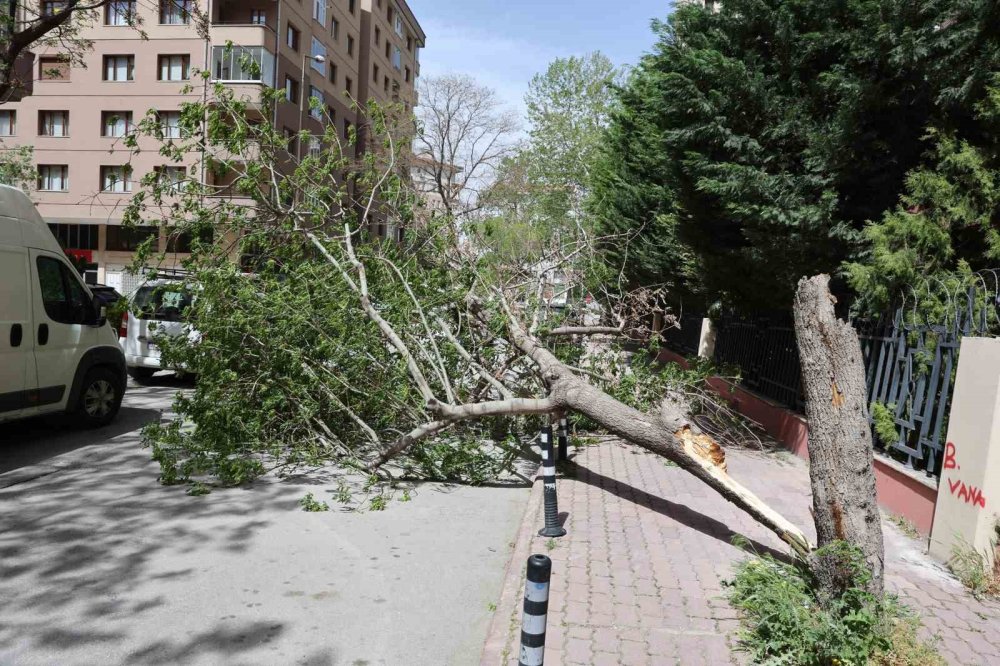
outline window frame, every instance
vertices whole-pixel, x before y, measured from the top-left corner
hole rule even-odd
[[[301,37],[301,31],[293,25],[289,20],[286,24],[286,38],[285,42],[287,47],[298,53],[300,51]]]
[[[74,271],[65,261],[54,256],[44,254],[36,257],[35,268],[38,278],[38,287],[46,316],[52,322],[70,325],[85,325],[92,319],[95,312],[93,300],[81,283]],[[66,308],[65,312],[54,311],[54,308],[50,308],[50,303],[59,303],[59,301],[47,300],[43,285],[43,262],[50,262],[57,267],[62,294],[61,305]],[[74,302],[74,290],[79,299],[79,304]]]
[[[5,115],[7,119],[6,124],[9,129],[9,133],[4,133],[0,132],[0,136],[7,137],[11,137],[16,136],[17,124],[17,113],[16,109],[0,109],[0,117]]]
[[[67,164],[38,164],[36,167],[36,190],[46,192],[69,192],[69,170]],[[46,180],[51,183],[52,177],[50,169],[61,168],[60,183],[64,186],[60,189],[54,189],[50,187],[43,188],[41,185],[43,177],[42,170],[46,170]]]
[[[190,25],[192,5],[192,0],[159,0],[158,13],[159,25]],[[175,16],[175,12],[179,13],[180,21],[168,20],[164,20]]]
[[[133,171],[130,165],[125,164],[123,165],[100,165],[100,190],[102,194],[128,194],[132,192],[132,175]],[[120,170],[121,175],[120,179],[116,177],[112,181],[112,189],[108,188],[108,174],[114,170]],[[116,189],[117,184],[121,183],[121,189]]]
[[[39,116],[38,137],[62,138],[69,138],[69,110],[40,109],[38,112]],[[60,114],[62,117],[62,134],[54,134],[45,131],[46,127],[52,128],[55,124],[47,123],[49,114]]]
[[[127,27],[135,24],[136,12],[136,0],[110,0],[104,7],[103,25],[107,27]],[[124,16],[124,22],[112,22],[112,17],[120,18]],[[125,14],[121,13],[120,6],[126,6]]]
[[[190,81],[190,64],[191,58],[190,54],[157,54],[157,81],[167,82]],[[167,68],[167,74],[171,73],[173,66],[170,60],[174,58],[181,58],[181,78],[164,78],[164,65],[166,60]]]
[[[105,54],[103,57],[103,82],[120,83],[131,82],[135,80],[134,74],[135,68],[135,58],[134,54]],[[113,61],[115,62],[113,69],[116,77],[119,68],[117,59],[125,58],[126,72],[126,78],[122,79],[114,78],[108,78],[109,72],[109,64]]]
[[[101,134],[102,138],[122,138],[128,135],[134,128],[132,120],[133,115],[132,111],[101,110]],[[107,132],[108,127],[111,126],[108,121],[114,117],[122,118],[124,122],[124,132],[121,134],[112,134]],[[113,116],[108,114],[117,114]]]

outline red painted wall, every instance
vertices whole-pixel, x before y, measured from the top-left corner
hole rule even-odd
[[[719,377],[713,377],[708,380],[709,385],[738,412],[758,423],[767,433],[800,458],[808,461],[808,428],[806,420],[803,416]],[[890,463],[875,457],[876,487],[879,504],[890,513],[909,519],[924,536],[929,535],[933,520],[937,491],[897,469]],[[688,363],[684,357],[666,349],[661,349],[657,359],[662,362],[673,362],[688,368]]]

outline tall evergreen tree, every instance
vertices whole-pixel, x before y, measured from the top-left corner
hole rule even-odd
[[[837,271],[846,260],[866,260],[874,232],[864,232],[866,224],[896,207],[913,170],[932,166],[937,158],[924,137],[936,126],[960,141],[983,131],[974,108],[986,97],[990,72],[998,69],[994,49],[997,3],[971,0],[729,0],[716,13],[694,6],[679,7],[666,23],[653,23],[659,41],[620,92],[620,104],[605,138],[604,155],[594,176],[591,207],[606,230],[633,232],[633,243],[607,249],[613,260],[627,259],[630,278],[639,283],[668,282],[679,295],[754,309],[789,306],[797,279],[806,274]]]

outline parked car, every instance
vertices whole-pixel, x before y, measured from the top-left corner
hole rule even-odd
[[[108,424],[118,412],[126,386],[126,365],[113,328],[108,322],[103,307],[85,285],[27,195],[16,188],[0,185],[0,422],[60,411],[68,412],[85,424],[95,426]]]
[[[187,336],[191,340],[197,339],[198,335],[184,320],[185,311],[193,304],[193,295],[180,280],[169,279],[154,279],[141,285],[132,296],[119,329],[120,343],[125,356],[128,374],[138,380],[148,379],[158,370],[174,370],[183,375],[183,368],[166,368],[161,361],[161,352],[155,341],[156,336]]]

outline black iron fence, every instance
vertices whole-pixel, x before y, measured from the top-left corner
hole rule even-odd
[[[931,477],[939,477],[961,338],[966,335],[995,335],[1000,326],[1000,288],[991,295],[983,290],[969,289],[967,294],[951,294],[944,309],[936,315],[937,322],[921,321],[914,311],[901,308],[892,317],[874,321],[855,321],[864,358],[870,414],[876,448]],[[729,314],[714,319],[716,335],[713,359],[717,364],[734,366],[739,369],[743,386],[780,404],[800,412],[804,411],[804,396],[801,384],[800,366],[793,325],[788,315],[757,317]],[[667,346],[680,353],[696,354],[699,342],[692,332],[702,330],[700,325],[682,321],[681,329],[664,335]]]
[[[662,339],[668,348],[680,354],[687,356],[696,356],[699,352],[699,346],[704,315],[700,314],[685,314],[679,317],[675,324],[666,326],[661,332]]]
[[[750,317],[734,314],[726,314],[715,320],[716,337],[713,360],[718,364],[735,366],[739,369],[742,384],[753,391],[795,410],[802,411],[804,407],[804,397],[801,385],[800,367],[794,331],[791,321],[786,316]]]

